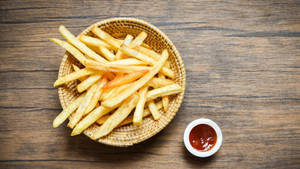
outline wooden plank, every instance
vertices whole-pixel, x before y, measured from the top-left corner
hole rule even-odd
[[[25,1],[18,0],[14,1],[0,1],[0,151],[0,168],[160,168],[298,168],[300,156],[300,113],[300,77],[300,46],[300,3],[294,0],[278,1],[243,1],[239,0],[229,1],[178,0],[172,1],[70,1]],[[71,131],[64,125],[56,129],[52,129],[52,120],[61,110],[56,89],[51,86],[57,77],[58,69],[64,50],[47,40],[51,37],[62,39],[57,29],[60,24],[64,24],[72,32],[76,34],[95,22],[112,17],[134,17],[143,19],[159,27],[173,42],[182,55],[187,70],[187,86],[184,102],[175,118],[162,132],[150,139],[133,147],[125,148],[115,148],[96,143],[82,135],[74,137],[69,136]],[[187,124],[191,121],[202,117],[210,118],[220,124],[224,137],[223,147],[215,156],[207,159],[199,159],[191,156],[185,149],[182,142],[182,135]]]

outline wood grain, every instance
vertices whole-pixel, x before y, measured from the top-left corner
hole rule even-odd
[[[295,0],[248,1],[244,0],[223,1],[219,0],[209,1],[200,0],[178,1],[74,1],[70,0],[60,1],[0,1],[0,154],[0,168],[200,168],[300,168],[300,14],[300,2]],[[118,148],[106,146],[92,141],[84,136],[71,137],[65,124],[57,129],[52,129],[52,120],[61,110],[56,89],[51,86],[57,77],[58,69],[64,50],[48,41],[50,37],[61,38],[57,28],[62,23],[76,35],[92,23],[111,17],[136,17],[152,23],[162,30],[173,42],[182,55],[187,70],[187,87],[184,101],[180,110],[174,120],[160,133],[147,141],[129,148]],[[192,156],[185,150],[182,141],[183,132],[188,122],[201,117],[209,118],[217,122],[223,131],[224,139],[221,150],[211,158],[199,159]]]

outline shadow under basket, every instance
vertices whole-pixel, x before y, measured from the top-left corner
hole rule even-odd
[[[146,32],[148,35],[144,42],[152,48],[155,52],[161,53],[163,49],[167,49],[169,53],[169,58],[171,69],[175,72],[176,76],[175,81],[185,90],[186,75],[182,59],[176,48],[166,35],[154,26],[142,20],[131,18],[113,18],[97,22],[86,29],[80,34],[94,36],[91,31],[92,27],[96,26],[102,29],[116,38],[124,38],[128,33],[135,37],[142,31]],[[141,142],[155,135],[168,125],[174,117],[179,109],[184,96],[184,91],[179,94],[170,97],[169,109],[166,113],[161,110],[162,116],[158,121],[153,120],[152,116],[144,117],[141,125],[137,126],[130,124],[114,129],[110,134],[97,140],[99,142],[108,145],[122,147],[130,146]],[[76,89],[77,81],[73,81],[63,86],[58,88],[58,92],[61,105],[64,108],[79,95]],[[73,56],[66,52],[63,58],[59,69],[59,73],[58,77],[61,77],[74,71],[71,64],[74,64],[83,67]],[[84,134],[90,137],[98,126],[97,124],[94,124],[83,132]]]

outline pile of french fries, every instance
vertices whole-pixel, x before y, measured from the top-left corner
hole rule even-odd
[[[127,124],[140,125],[144,117],[152,115],[154,120],[159,120],[161,116],[161,112],[167,112],[169,105],[169,95],[173,95],[182,92],[182,88],[174,82],[175,74],[171,69],[168,59],[168,52],[165,48],[160,55],[143,42],[147,38],[147,33],[143,32],[139,33],[135,38],[129,34],[123,39],[116,39],[98,27],[92,27],[93,36],[82,35],[76,38],[68,29],[61,25],[58,30],[67,41],[63,41],[52,37],[50,40],[62,47],[77,59],[81,63],[83,68],[73,65],[74,72],[59,78],[54,82],[54,87],[58,87],[71,81],[78,80],[81,82],[76,86],[80,96],[67,105],[67,107],[57,116],[53,122],[53,127],[55,128],[62,124],[71,115],[68,126],[73,129],[71,136],[78,135],[94,123],[101,125],[97,129],[92,138],[94,140],[107,135],[116,128]]]

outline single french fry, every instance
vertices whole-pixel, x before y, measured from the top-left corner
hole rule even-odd
[[[155,76],[155,74],[157,74],[164,64],[168,57],[168,53],[165,49],[162,53],[161,57],[151,70],[138,80],[135,82],[129,87],[122,92],[116,97],[110,99],[103,102],[102,105],[108,107],[115,107],[120,104],[120,103],[131,95],[143,86]]]
[[[79,36],[80,41],[86,44],[87,45],[96,47],[103,46],[109,49],[112,49],[112,47],[107,43],[97,38],[92,37],[90,36],[83,35]]]
[[[116,78],[113,80],[107,83],[103,88],[106,89],[115,87],[120,86],[126,84],[127,84],[136,80],[142,76],[146,73],[148,72],[148,70],[144,70],[142,71],[138,71],[131,73],[125,75],[118,78]]]
[[[64,38],[78,49],[89,57],[93,59],[102,63],[107,63],[107,60],[106,60],[89,48],[83,43],[72,34],[65,26],[61,25],[59,27],[59,31]]]
[[[172,79],[176,78],[175,77],[175,75],[174,71],[169,68],[163,67],[160,72],[164,74],[166,76]]]
[[[142,32],[138,34],[134,40],[130,43],[130,47],[140,46],[146,38],[147,37],[147,33],[143,32]]]
[[[180,92],[182,92],[182,87],[177,84],[173,84],[171,85],[170,85],[163,87],[151,90],[147,93],[147,100],[151,100],[156,98],[158,97],[170,95],[176,94]]]
[[[70,128],[74,128],[75,126],[79,121],[85,113],[86,110],[92,99],[94,95],[97,90],[97,89],[100,85],[100,81],[99,81],[91,87],[87,92],[86,97],[85,95],[84,99],[75,113],[70,120],[68,124],[68,125]]]
[[[80,121],[73,130],[71,134],[71,136],[74,136],[80,134],[91,125],[98,119],[110,112],[112,109],[101,106],[100,106],[95,109],[89,114]]]
[[[79,67],[73,64],[72,65],[72,66],[75,72],[79,71],[81,69]],[[80,82],[84,81],[87,77],[83,77],[78,79],[80,80],[78,81],[82,81]]]
[[[144,62],[137,59],[132,58],[128,58],[126,59],[120,59],[116,61],[109,62],[108,65],[117,66],[135,66],[142,65],[146,65],[148,64]]]
[[[85,93],[81,95],[73,101],[67,105],[67,107],[54,119],[53,123],[53,127],[55,128],[62,124],[70,115],[72,113],[76,110],[82,101],[85,95]]]
[[[163,96],[162,99],[163,106],[164,112],[167,112],[169,107],[169,97],[167,96]]]
[[[173,84],[176,84],[171,80],[167,79],[163,79],[154,77],[154,78],[151,79],[147,84],[152,87],[154,88],[158,88]]]
[[[90,76],[79,84],[78,86],[77,84],[77,89],[79,93],[83,92],[84,91],[92,85],[102,77],[102,74],[94,74],[96,75],[92,75]]]
[[[128,34],[127,35],[122,44],[129,45],[133,38],[133,36]],[[123,58],[122,52],[118,49],[118,50],[116,54],[116,60],[121,60],[119,59]]]
[[[106,59],[110,61],[114,61],[116,58],[116,56],[109,50],[105,47],[103,46],[99,46],[99,48],[101,52]]]
[[[153,65],[154,65],[156,61],[150,57],[149,57],[134,49],[132,49],[125,45],[122,45],[120,49],[122,53],[127,54],[125,55],[131,56],[143,61],[148,64]]]
[[[118,65],[104,64],[90,60],[88,60],[88,59],[84,61],[85,65],[89,68],[102,71],[111,72],[117,72],[128,73],[136,71],[147,70],[151,70],[152,68],[153,67],[143,66],[126,66]]]
[[[161,116],[161,114],[158,109],[156,105],[153,100],[149,101],[148,106],[148,107],[154,119],[155,120],[159,120]]]
[[[130,115],[123,121],[117,126],[119,127],[124,125],[129,124],[133,122],[134,115],[130,114],[132,115]],[[108,115],[105,115],[100,118],[96,121],[97,123],[97,124],[101,125],[112,115],[106,114]],[[143,117],[144,118],[148,116],[152,114],[151,113],[147,107],[145,110],[144,108]],[[162,108],[162,103],[161,101],[157,103],[156,104],[157,108],[160,109]]]
[[[59,78],[55,81],[54,86],[55,87],[59,86],[66,83],[80,78],[91,74],[95,73],[95,71],[90,69],[85,68],[78,71],[74,72],[73,72],[69,74]]]
[[[148,88],[148,86],[145,86],[141,88],[138,93],[139,95],[139,100],[138,102],[134,113],[133,122],[134,125],[140,125],[142,123],[142,119],[144,110]]]
[[[94,134],[92,138],[94,140],[109,134],[112,130],[120,124],[130,113],[133,110],[137,103],[139,97],[135,94],[133,94],[133,95],[123,102],[119,108],[106,120],[103,124]]]
[[[122,42],[121,42],[110,35],[104,31],[99,28],[95,26],[94,27],[93,29],[92,27],[92,32],[97,36],[105,41],[109,44],[116,49],[120,48],[120,46]]]
[[[62,47],[75,57],[79,62],[83,64],[83,62],[86,58],[80,51],[71,45],[67,42],[54,38],[50,38],[49,40],[57,44]]]
[[[163,96],[162,99],[163,108],[164,112],[167,112],[169,105],[169,97],[167,96]],[[165,79],[165,76],[161,73],[159,73],[159,78],[164,79]],[[168,65],[166,65],[168,62],[166,62],[166,63],[165,66],[168,67]]]

